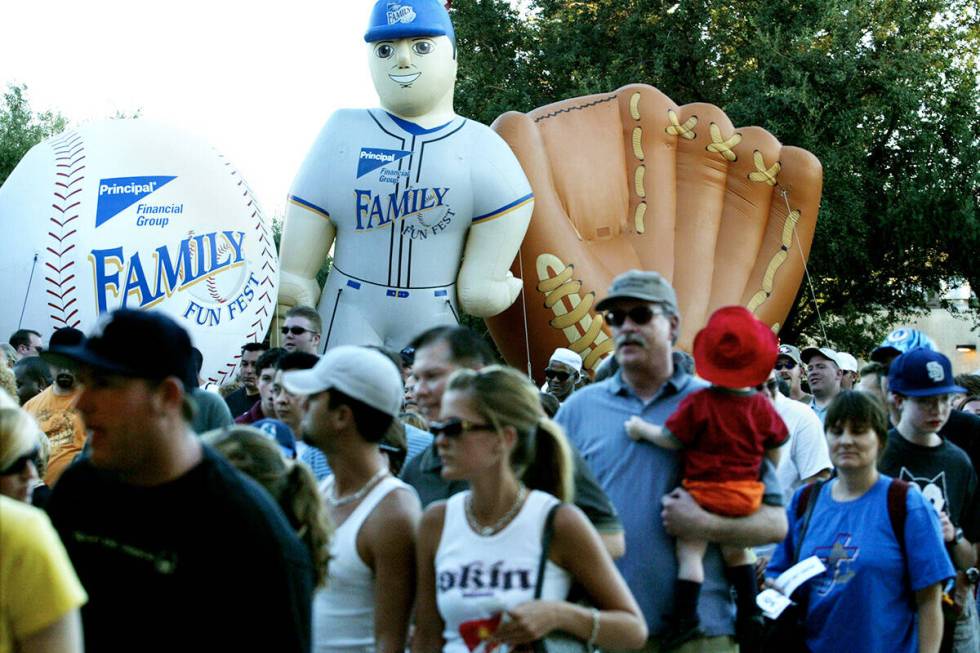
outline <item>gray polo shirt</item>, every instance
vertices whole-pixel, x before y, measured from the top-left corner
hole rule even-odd
[[[625,432],[624,422],[634,415],[661,426],[686,395],[706,387],[706,383],[691,376],[675,365],[674,374],[653,398],[644,402],[623,381],[621,370],[605,381],[578,390],[563,403],[556,417],[583,456],[618,512],[625,531],[626,555],[616,563],[637,600],[653,636],[661,634],[665,627],[664,617],[672,613],[677,568],[674,539],[665,532],[660,515],[661,498],[679,485],[680,458],[677,452],[666,450],[649,443],[632,441]],[[734,631],[734,608],[718,545],[710,545],[704,558],[705,580],[701,591],[698,609],[702,629],[706,636],[732,635]],[[782,505],[783,499],[770,464],[766,466],[766,503]]]

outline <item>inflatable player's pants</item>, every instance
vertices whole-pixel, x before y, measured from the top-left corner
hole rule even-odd
[[[459,323],[459,310],[456,297],[455,282],[448,285],[422,288],[400,288],[384,286],[351,276],[334,266],[330,272],[322,293],[318,308],[322,321],[321,343],[324,350],[340,345],[377,345],[396,351],[403,349],[415,336],[432,327],[447,325],[454,326]]]

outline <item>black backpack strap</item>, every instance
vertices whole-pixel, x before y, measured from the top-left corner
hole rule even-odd
[[[904,558],[906,553],[905,546],[905,528],[907,513],[907,495],[910,488],[909,483],[898,479],[892,479],[889,486],[887,494],[887,508],[893,532],[897,540]]]
[[[793,557],[794,563],[799,561],[799,556],[800,550],[804,536],[807,530],[812,513],[823,486],[828,481],[824,480],[820,480],[806,485],[801,491],[796,510],[796,520],[799,522],[802,518],[802,523],[798,533],[794,541],[794,553]]]
[[[554,519],[557,511],[563,503],[559,502],[551,507],[546,517],[542,538],[542,550],[539,563],[534,595],[533,599],[540,599],[543,586],[545,568],[552,538],[554,533]]]

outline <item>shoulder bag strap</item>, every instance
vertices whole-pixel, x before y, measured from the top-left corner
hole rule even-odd
[[[542,537],[542,549],[539,563],[534,595],[533,599],[540,599],[543,587],[544,573],[554,529],[554,519],[557,511],[563,503],[559,502],[550,508],[545,521]]]
[[[802,514],[802,523],[798,534],[794,542],[794,553],[793,558],[794,564],[799,561],[799,557],[803,539],[808,527],[813,511],[826,480],[822,480],[817,482],[809,484],[801,493],[800,499],[798,503],[797,512],[798,518],[800,515],[800,504],[805,505]]]

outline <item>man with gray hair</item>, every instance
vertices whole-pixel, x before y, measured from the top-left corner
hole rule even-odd
[[[635,414],[661,427],[683,398],[707,385],[675,365],[672,350],[680,325],[675,291],[660,274],[650,271],[631,270],[615,278],[607,296],[597,304],[612,330],[619,370],[605,381],[585,387],[568,398],[556,416],[614,504],[622,520],[626,536],[626,555],[617,563],[644,614],[652,636],[644,650],[715,651],[736,652],[735,634],[745,641],[756,633],[753,622],[735,624],[731,592],[717,544],[709,545],[704,561],[704,583],[700,591],[699,612],[701,629],[685,629],[671,613],[677,574],[674,537],[703,539],[710,542],[752,547],[784,538],[787,527],[781,492],[768,469],[764,504],[752,515],[735,519],[705,512],[684,489],[679,488],[680,457],[677,452],[628,438],[624,423]]]

